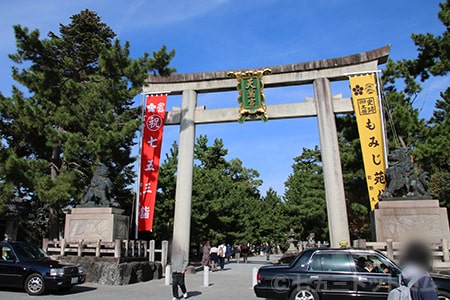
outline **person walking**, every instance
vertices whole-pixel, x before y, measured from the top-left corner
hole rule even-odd
[[[233,253],[233,249],[230,244],[227,244],[226,248],[226,252],[225,257],[226,255],[227,262],[230,262],[231,257]]]
[[[246,263],[248,262],[249,246],[245,243],[244,242],[241,246],[241,253],[243,258],[243,262]]]
[[[218,270],[217,268],[218,262],[218,251],[219,251],[217,247],[216,246],[212,246],[210,249],[210,256],[211,268],[212,272],[214,272]]]
[[[183,298],[185,299],[189,298],[185,284],[185,274],[188,262],[188,258],[185,252],[179,246],[174,244],[172,247],[172,254],[171,258],[172,268],[172,288],[173,300],[177,300],[179,298],[178,293],[178,288],[179,286],[183,294]]]
[[[218,256],[220,269],[221,269],[223,272],[224,268],[226,253],[226,247],[224,242],[218,246]]]
[[[241,248],[239,244],[235,244],[237,245],[234,245],[234,253],[237,265],[238,264],[240,263],[240,260]]]
[[[271,248],[269,243],[266,243],[265,249],[266,253],[266,260],[268,261],[270,260]]]
[[[208,239],[205,243],[205,244],[202,249],[203,254],[202,258],[202,262],[201,263],[203,267],[208,266],[210,261],[210,251],[211,247],[210,242]]]
[[[259,247],[260,253],[260,255],[262,258],[265,252],[265,247],[264,243],[261,243]]]

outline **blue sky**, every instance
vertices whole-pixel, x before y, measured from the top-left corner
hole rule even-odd
[[[11,72],[12,63],[6,56],[16,50],[12,26],[16,24],[40,30],[42,39],[50,31],[59,33],[59,24],[69,24],[71,16],[85,9],[93,10],[112,28],[122,42],[128,40],[131,45],[131,56],[136,58],[158,49],[163,45],[176,50],[176,55],[172,62],[178,73],[183,73],[264,67],[338,57],[375,49],[388,44],[392,45],[390,59],[415,58],[417,51],[410,37],[411,33],[431,33],[439,35],[445,30],[437,16],[439,9],[438,0],[386,0],[372,1],[350,0],[187,0],[146,0],[126,1],[98,0],[94,1],[26,0],[0,2],[0,91],[6,96],[10,95],[12,83]],[[291,172],[294,157],[300,155],[303,147],[310,148],[319,143],[316,118],[306,118],[263,122],[232,123],[197,126],[196,135],[207,135],[212,143],[213,138],[222,138],[225,146],[229,151],[228,158],[241,158],[245,167],[258,170],[264,183],[261,189],[263,195],[270,186],[274,188],[281,196],[284,192],[284,183]],[[266,103],[271,104],[304,101],[305,97],[313,97],[313,86],[265,89]],[[431,114],[439,91],[448,84],[448,77],[435,79],[426,84],[416,101],[417,108],[421,109],[421,117],[428,118]],[[225,107],[237,107],[237,92],[198,95],[198,105],[204,105],[208,108]],[[174,140],[178,140],[179,126],[166,126],[164,136],[162,160]],[[348,81],[331,85],[333,94],[342,94],[348,98]],[[180,106],[180,96],[168,96],[168,107]],[[137,96],[136,101],[140,104],[141,98]]]

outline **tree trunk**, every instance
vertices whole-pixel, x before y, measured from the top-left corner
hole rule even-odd
[[[59,212],[58,205],[59,204],[55,203],[50,206],[49,213],[49,222],[47,230],[48,238],[51,239],[59,239]],[[51,180],[55,180],[58,175],[57,165],[59,161],[60,151],[59,147],[54,147],[52,152],[52,156],[50,170]]]
[[[49,212],[49,221],[47,230],[48,238],[51,239],[59,239],[59,211],[58,209],[54,207],[50,207]]]

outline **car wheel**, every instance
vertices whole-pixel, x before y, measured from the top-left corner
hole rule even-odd
[[[319,297],[316,291],[315,292],[312,288],[304,286],[303,286],[296,288],[292,293],[290,299],[291,300],[319,300]]]
[[[450,300],[450,293],[447,293],[449,292],[439,290],[438,293],[438,299],[441,300]]]
[[[26,292],[30,295],[40,295],[44,293],[45,291],[45,284],[43,278],[40,274],[35,273],[28,276],[26,280],[25,281],[24,288]]]

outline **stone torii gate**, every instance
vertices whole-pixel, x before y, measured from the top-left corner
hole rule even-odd
[[[390,51],[390,45],[377,49],[343,57],[270,67],[273,73],[264,76],[264,88],[312,84],[314,88],[314,98],[303,102],[285,104],[267,105],[267,113],[270,119],[300,118],[304,117],[317,116],[319,130],[327,208],[331,247],[339,247],[340,241],[350,242],[342,172],[335,119],[335,113],[349,113],[354,111],[351,98],[333,98],[329,82],[347,80],[349,74],[368,73],[375,72],[379,64],[385,64]],[[238,114],[238,108],[203,109],[197,108],[197,94],[236,90],[236,79],[231,79],[228,75],[229,71],[219,71],[183,74],[176,74],[165,77],[154,75],[149,76],[143,92],[147,94],[170,91],[170,95],[182,95],[182,101],[181,110],[175,110],[167,113],[165,125],[180,125],[179,152],[177,174],[173,240],[188,254],[190,241],[191,210],[195,135],[196,124],[202,124],[232,122],[237,122]]]

